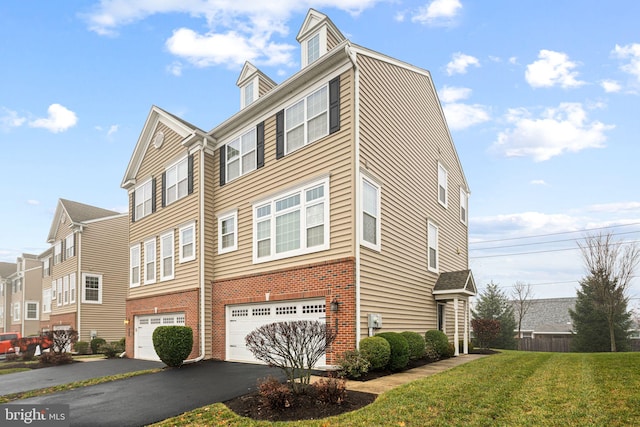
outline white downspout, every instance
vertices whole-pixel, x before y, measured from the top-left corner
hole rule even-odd
[[[200,216],[199,220],[200,224],[200,241],[199,268],[200,294],[199,298],[200,308],[199,324],[200,328],[200,352],[199,356],[193,359],[186,360],[182,363],[193,363],[198,362],[204,359],[205,355],[205,287],[206,287],[205,278],[205,205],[204,201],[205,191],[204,185],[205,151],[208,146],[208,141],[205,135],[203,138],[203,144],[200,153],[199,177],[200,201]]]
[[[83,292],[82,286],[78,286],[78,282],[82,283],[81,254],[81,237],[82,233],[78,232],[77,254],[78,260],[78,269],[76,277],[76,283],[73,285],[76,286],[76,293],[77,315],[77,326],[78,340],[82,340],[81,329],[81,311]]]
[[[355,118],[354,125],[354,156],[355,178],[355,219],[354,223],[355,229],[355,243],[354,247],[355,257],[355,294],[356,340],[356,348],[359,348],[359,343],[361,339],[361,327],[360,323],[361,311],[361,299],[360,294],[361,290],[360,275],[361,266],[360,263],[361,251],[360,247],[361,227],[361,187],[360,156],[360,137],[359,104],[359,70],[357,64],[357,55],[351,51],[349,43],[345,47],[345,51],[353,65],[354,73],[354,114]]]

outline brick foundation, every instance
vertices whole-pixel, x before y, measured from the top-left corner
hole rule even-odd
[[[69,313],[50,315],[50,319],[47,323],[49,324],[48,329],[52,331],[57,326],[66,326],[70,327],[75,330],[77,330],[77,319],[76,312]]]
[[[199,351],[200,345],[199,340],[200,336],[199,323],[199,290],[190,290],[149,297],[133,298],[128,299],[126,303],[126,318],[129,322],[126,327],[126,351],[127,357],[133,358],[135,345],[134,341],[135,335],[135,316],[168,313],[185,312],[185,326],[190,326],[193,331],[193,344],[192,351],[188,358],[191,359],[199,356]]]
[[[269,302],[324,297],[327,309],[326,316],[326,323],[333,327],[338,326],[338,337],[327,353],[327,364],[335,364],[339,355],[344,351],[354,349],[356,345],[355,284],[355,260],[351,258],[344,258],[288,269],[284,269],[264,274],[247,275],[226,280],[214,281],[212,285],[212,354],[213,358],[224,360],[226,356],[225,335],[226,322],[225,315],[225,305],[261,302],[266,301],[265,294],[269,293]],[[339,309],[336,313],[329,311],[330,303],[335,298],[339,303]]]

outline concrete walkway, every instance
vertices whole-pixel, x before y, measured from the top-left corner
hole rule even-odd
[[[350,390],[378,394],[383,393],[403,384],[432,375],[442,372],[455,367],[481,358],[487,356],[480,354],[467,354],[439,361],[405,371],[371,380],[365,382],[351,380],[347,381],[347,389]]]

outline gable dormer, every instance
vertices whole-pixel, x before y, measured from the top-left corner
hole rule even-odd
[[[242,70],[236,84],[240,89],[240,100],[241,110],[248,106],[274,87],[277,85],[273,81],[249,62],[245,62]]]
[[[303,68],[311,64],[338,44],[346,39],[329,18],[325,15],[313,9],[310,9],[296,38],[301,46],[301,63]]]

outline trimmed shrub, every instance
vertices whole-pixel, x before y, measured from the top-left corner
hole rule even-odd
[[[258,383],[258,391],[263,404],[268,406],[272,409],[279,410],[283,410],[291,405],[292,401],[292,393],[291,389],[287,384],[283,384],[274,377],[268,377]]]
[[[446,357],[453,357],[455,354],[455,347],[453,343],[448,343],[448,351]]]
[[[409,347],[409,356],[410,360],[414,360],[423,358],[425,354],[425,340],[422,335],[416,332],[410,331],[405,331],[400,334],[407,340]]]
[[[380,336],[374,336],[361,339],[359,346],[361,355],[370,363],[370,370],[379,370],[383,369],[388,365],[391,353],[391,348],[389,342]]]
[[[389,343],[391,350],[390,358],[387,367],[393,371],[398,371],[406,368],[409,360],[409,345],[407,341],[400,333],[394,332],[386,332],[375,335],[384,338]]]
[[[84,355],[89,354],[89,349],[90,345],[89,342],[83,341],[77,341],[74,346],[75,351],[80,355]]]
[[[191,327],[183,326],[159,326],[154,331],[152,337],[154,348],[162,362],[171,367],[179,367],[191,352],[193,345],[193,333]]]
[[[100,346],[106,344],[106,340],[102,338],[96,337],[97,338],[93,338],[90,342],[90,346],[93,354],[99,354],[99,350]]]
[[[121,341],[114,341],[100,346],[99,351],[103,354],[108,358],[115,358],[124,351],[124,349],[121,344]]]
[[[425,341],[425,357],[431,362],[439,360],[439,355],[435,348],[435,347],[432,342],[428,341]]]
[[[449,348],[449,344],[447,336],[443,332],[439,330],[430,330],[425,333],[425,341],[430,344],[437,354],[439,358],[448,357]]]
[[[312,385],[316,391],[318,400],[324,403],[331,404],[340,404],[346,399],[346,380],[329,377],[328,378],[322,378]]]
[[[357,350],[350,350],[345,352],[344,352],[338,361],[339,366],[340,364],[339,376],[351,379],[360,378],[363,374],[367,373],[371,365],[369,361]]]
[[[69,364],[73,362],[73,356],[69,353],[58,353],[51,351],[45,352],[40,356],[39,363],[43,365],[56,365]]]

